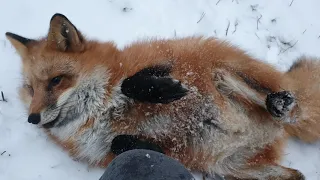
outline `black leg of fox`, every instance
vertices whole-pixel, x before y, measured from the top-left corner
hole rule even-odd
[[[135,149],[141,149],[152,150],[161,153],[163,153],[162,149],[159,146],[148,141],[144,141],[139,139],[138,137],[131,135],[117,135],[113,140],[111,146],[111,150],[114,154],[118,155],[126,151],[132,150]]]
[[[169,103],[178,100],[187,94],[188,90],[182,86],[181,82],[170,77],[169,74],[171,70],[171,67],[166,65],[159,65],[145,68],[140,71],[132,76],[125,79],[122,84],[121,89],[123,94],[130,98],[137,100],[141,102],[156,103]]]

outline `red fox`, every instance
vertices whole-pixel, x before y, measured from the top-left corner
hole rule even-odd
[[[100,42],[86,39],[78,29],[63,15],[57,13],[51,18],[48,36],[38,39],[29,39],[9,32],[5,34],[22,58],[24,80],[20,91],[21,99],[25,103],[29,113],[28,122],[35,124],[41,128],[57,143],[67,150],[74,159],[87,162],[91,165],[105,167],[117,154],[111,147],[113,140],[120,135],[133,135],[144,141],[155,143],[166,154],[178,160],[191,170],[205,173],[212,176],[216,174],[223,175],[227,179],[305,179],[303,174],[296,170],[278,165],[286,138],[283,126],[288,127],[290,134],[297,135],[306,141],[320,139],[319,130],[314,127],[308,131],[306,123],[316,124],[318,108],[318,91],[317,78],[305,81],[314,73],[304,71],[313,62],[303,61],[287,73],[279,72],[272,66],[255,59],[236,47],[214,38],[192,37],[169,39],[150,39],[136,42],[119,50],[113,42]],[[313,91],[310,97],[305,95],[309,90]],[[300,87],[300,82],[305,85]]]

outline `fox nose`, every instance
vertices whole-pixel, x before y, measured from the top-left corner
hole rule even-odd
[[[40,122],[41,118],[40,114],[36,114],[32,113],[34,114],[30,114],[28,118],[28,122],[34,124],[38,124]]]

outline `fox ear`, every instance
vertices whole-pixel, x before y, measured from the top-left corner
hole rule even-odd
[[[84,39],[80,32],[77,29],[64,15],[57,13],[52,16],[52,17],[50,21],[50,25],[47,42],[50,47],[64,52],[79,52],[83,50],[84,48]]]
[[[6,32],[6,37],[11,43],[17,51],[19,54],[19,55],[23,57],[27,55],[28,51],[28,47],[27,45],[31,42],[35,41],[36,40],[26,38],[10,32]]]

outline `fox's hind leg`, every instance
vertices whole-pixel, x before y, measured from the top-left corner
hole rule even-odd
[[[235,176],[229,175],[224,177],[225,180],[305,180],[305,176],[300,172],[297,170],[284,167],[276,164],[272,165],[271,164],[269,165],[265,165],[253,166],[243,167],[243,169],[239,169],[239,174],[243,174],[243,177],[239,177],[238,174],[233,175]]]
[[[281,158],[282,150],[284,146],[284,142],[282,138],[275,140],[274,142],[256,150],[256,152],[250,151],[246,148],[241,149],[234,154],[225,159],[222,167],[225,172],[221,172],[226,180],[233,180],[237,179],[244,180],[290,180],[304,180],[305,178],[303,174],[300,171],[282,166],[278,164]]]
[[[278,89],[273,90],[259,87],[259,83],[252,80],[249,81],[248,79],[255,79],[247,74],[245,79],[241,76],[236,73],[231,73],[226,70],[222,69],[216,69],[213,75],[214,82],[217,89],[220,94],[229,98],[233,102],[239,103],[243,106],[250,109],[255,108],[263,109],[269,112],[269,114],[276,119],[279,119],[282,123],[294,122],[298,113],[299,113],[299,108],[297,104],[294,96],[291,92],[287,91],[281,91]]]
[[[275,84],[268,85],[268,83],[278,83],[282,81],[277,82],[262,80],[261,73],[259,82],[256,78],[255,74],[246,74],[244,77],[242,72],[232,72],[222,68],[223,69],[215,69],[213,76],[214,84],[220,96],[224,98],[236,109],[240,108],[242,112],[246,113],[248,117],[257,122],[250,127],[254,128],[262,120],[269,119],[271,117],[279,122],[284,123],[293,122],[300,113],[300,109],[296,101],[295,96],[291,92],[283,90]],[[305,178],[299,171],[278,165],[278,161],[281,156],[282,149],[278,147],[275,139],[272,144],[266,145],[265,149],[261,149],[252,144],[248,148],[238,149],[236,153],[225,159],[221,170],[226,172],[216,172],[226,176],[226,179],[233,179],[276,180],[304,180]],[[264,133],[277,133],[270,130],[270,132],[261,132]],[[266,123],[267,126],[271,124]],[[268,135],[263,137],[268,137]]]

